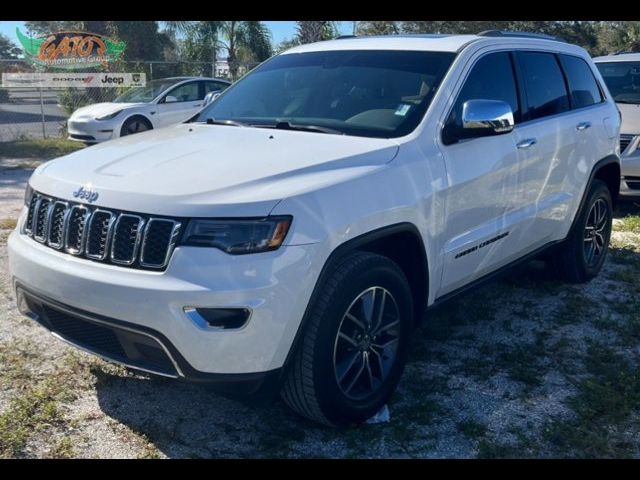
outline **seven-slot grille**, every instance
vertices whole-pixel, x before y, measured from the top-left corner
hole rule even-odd
[[[180,232],[181,223],[177,220],[122,212],[63,201],[34,192],[29,202],[29,208],[23,232],[40,243],[72,255],[129,267],[159,270],[166,267]]]
[[[623,153],[627,148],[631,142],[633,140],[634,136],[629,134],[620,134],[619,142],[620,144],[620,153]]]

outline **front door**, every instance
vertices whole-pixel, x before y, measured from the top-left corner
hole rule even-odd
[[[447,140],[448,134],[462,128],[462,109],[465,101],[476,99],[501,100],[511,105],[517,126],[521,114],[513,66],[512,55],[508,52],[493,52],[480,57],[471,68],[443,128],[443,143],[442,150],[447,171],[448,185],[445,195],[444,213],[447,219],[443,254],[445,258],[441,286],[437,296],[445,294],[491,271],[513,255],[515,248],[510,238],[517,233],[519,219],[512,214],[522,206],[522,199],[517,197],[519,174],[518,158],[514,133],[460,140]]]
[[[158,128],[183,122],[196,113],[202,108],[204,95],[204,89],[200,81],[192,81],[178,86],[169,91],[157,105],[155,122]]]

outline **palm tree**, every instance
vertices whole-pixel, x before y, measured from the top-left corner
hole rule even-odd
[[[202,21],[198,22],[184,21],[168,21],[164,23],[168,31],[182,33],[188,36],[192,42],[198,45],[201,49],[206,48],[211,50],[214,65],[217,58],[217,52],[221,49],[226,50],[230,74],[234,81],[237,77],[241,61],[264,61],[272,55],[271,34],[269,30],[262,22],[256,21]]]
[[[227,52],[227,59],[230,75],[233,80],[237,79],[240,62],[240,58],[262,61],[271,56],[272,52],[270,40],[271,35],[270,32],[262,22],[252,21],[225,21],[220,23],[219,31],[224,39],[218,42]]]
[[[205,62],[211,60],[212,76],[215,76],[215,68],[217,60],[217,53],[220,46],[218,37],[219,33],[219,29],[222,22],[216,21],[165,21],[164,24],[168,32],[172,34],[179,33],[187,36],[191,47],[191,60],[196,60]]]
[[[336,34],[335,22],[325,21],[297,21],[297,38],[300,44],[312,43],[333,38]]]

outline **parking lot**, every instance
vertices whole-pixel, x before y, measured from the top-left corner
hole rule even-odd
[[[39,89],[8,89],[9,95],[8,101],[0,104],[0,141],[7,141],[23,136],[43,138],[43,113],[44,115],[44,132],[47,137],[55,137],[60,136],[61,129],[66,121],[67,116],[58,104],[58,98],[56,93],[50,89],[43,89],[41,98]]]
[[[541,262],[531,262],[506,278],[431,312],[414,337],[410,358],[399,388],[389,406],[391,421],[343,430],[325,429],[296,416],[280,402],[268,407],[252,407],[215,395],[202,387],[133,373],[66,346],[32,321],[18,315],[8,274],[6,243],[22,205],[25,182],[40,159],[4,158],[0,163],[0,457],[7,457],[391,457],[449,458],[454,457],[640,457],[640,237],[640,206],[629,202],[617,210],[610,254],[600,277],[585,285],[567,285],[557,282]]]

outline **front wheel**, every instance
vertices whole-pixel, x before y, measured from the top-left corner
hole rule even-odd
[[[398,383],[406,362],[412,322],[412,297],[407,279],[398,265],[386,257],[366,252],[356,252],[343,260],[322,284],[320,293],[311,307],[310,316],[303,332],[302,341],[290,368],[282,393],[283,400],[293,409],[305,417],[328,425],[339,426],[362,422],[374,415],[390,398]]]
[[[120,136],[125,136],[149,130],[153,128],[149,121],[142,117],[138,116],[134,116],[134,117],[127,119],[124,123],[121,129]]]
[[[610,192],[605,182],[595,179],[592,184],[586,201],[581,211],[572,231],[559,251],[554,258],[554,263],[563,279],[573,283],[580,283],[588,281],[597,276],[603,265],[609,245],[612,228],[613,206]]]

